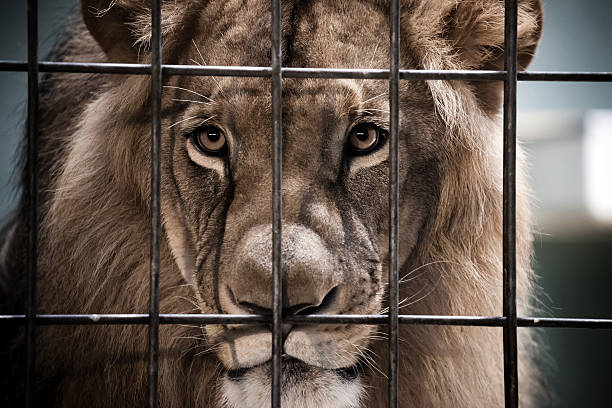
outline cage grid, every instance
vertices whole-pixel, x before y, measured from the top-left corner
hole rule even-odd
[[[158,337],[160,324],[242,324],[271,323],[273,328],[271,406],[278,408],[281,402],[282,338],[281,324],[372,324],[389,326],[388,402],[390,407],[398,407],[398,324],[503,327],[504,397],[506,407],[518,407],[517,327],[543,327],[612,329],[612,319],[517,317],[516,302],[515,228],[516,160],[516,97],[517,81],[567,81],[612,82],[612,72],[553,72],[517,71],[517,0],[505,0],[504,70],[400,70],[400,0],[390,0],[390,69],[291,68],[282,66],[281,0],[272,0],[271,67],[166,65],[162,64],[161,0],[152,0],[151,27],[151,64],[83,63],[38,61],[38,25],[37,0],[27,0],[28,38],[28,61],[0,61],[0,71],[28,72],[27,132],[28,232],[26,314],[0,315],[0,325],[26,325],[26,346],[25,407],[33,406],[35,375],[35,338],[37,325],[149,325],[148,370],[148,402],[150,407],[158,407]],[[41,72],[128,74],[151,76],[151,210],[150,289],[148,314],[36,314],[36,291],[38,212],[38,118],[39,76]],[[161,224],[160,206],[161,142],[161,103],[162,79],[164,75],[234,76],[239,77],[271,77],[273,137],[273,182],[272,197],[273,219],[273,316],[214,314],[159,314],[159,291]],[[282,78],[379,79],[389,80],[390,130],[389,207],[389,315],[322,315],[282,316],[282,262],[281,245],[282,223]],[[398,312],[398,264],[397,253],[399,238],[397,211],[399,199],[398,176],[399,102],[399,80],[446,80],[503,81],[503,311],[502,316],[403,315]]]

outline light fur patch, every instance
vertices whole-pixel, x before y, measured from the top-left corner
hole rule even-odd
[[[225,167],[225,161],[220,157],[213,156],[202,153],[198,151],[190,140],[186,140],[186,147],[189,157],[192,161],[200,166],[213,170],[217,172],[221,180],[225,177],[226,168]]]
[[[195,264],[195,254],[191,242],[187,228],[183,224],[184,221],[182,211],[178,206],[174,206],[174,211],[169,211],[164,214],[164,221],[166,234],[169,242],[171,251],[185,281],[190,284],[194,284]]]
[[[351,381],[342,380],[335,373],[324,370],[315,370],[318,372],[308,375],[308,380],[294,381],[283,378],[283,382],[281,401],[281,406],[289,408],[358,408],[365,393],[364,388],[359,378]],[[231,380],[226,377],[222,379],[221,390],[222,406],[226,408],[267,408],[271,406],[271,397],[270,370],[268,366],[258,366],[248,371],[241,380]]]
[[[387,141],[385,145],[374,153],[355,157],[351,159],[350,168],[350,173],[353,174],[364,168],[369,168],[377,165],[383,162],[388,159],[389,153],[389,147],[388,149],[389,142]]]

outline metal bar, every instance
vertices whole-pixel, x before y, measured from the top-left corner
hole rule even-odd
[[[578,82],[612,82],[612,72],[555,72],[533,71],[523,71],[517,73],[517,79],[520,81],[565,81]]]
[[[389,408],[398,408],[398,329],[399,300],[398,265],[398,236],[399,232],[398,219],[399,188],[398,175],[398,167],[399,155],[398,151],[399,127],[399,91],[400,69],[400,0],[391,0],[389,13],[390,17],[390,61],[389,84],[390,125],[389,178],[389,269],[388,273],[389,303],[389,334],[388,403]]]
[[[273,171],[272,204],[273,217],[272,224],[272,233],[273,245],[272,249],[273,273],[272,360],[271,403],[272,408],[280,408],[281,402],[282,354],[283,350],[282,325],[283,314],[282,307],[283,303],[282,288],[283,283],[282,268],[282,63],[281,0],[272,0],[271,61],[272,76],[271,80],[273,135],[273,144],[272,167]]]
[[[405,324],[440,325],[467,326],[483,326],[500,327],[504,324],[505,318],[499,317],[452,316],[416,315],[398,315],[398,323]],[[390,315],[299,315],[285,318],[285,322],[293,324],[361,324],[384,325],[390,324]]]
[[[551,318],[529,317],[518,317],[517,319],[519,327],[535,327],[558,328],[572,328],[595,329],[612,329],[612,319],[599,319],[577,318]]]
[[[17,72],[23,72],[28,71],[28,63],[24,61],[1,60],[0,61],[0,71]]]
[[[151,40],[151,113],[152,117],[151,140],[151,199],[150,203],[151,209],[150,277],[149,312],[149,332],[148,353],[149,357],[148,370],[148,404],[150,408],[158,408],[158,375],[159,353],[159,302],[160,251],[161,231],[161,189],[160,185],[161,175],[161,109],[162,75],[161,63],[162,57],[161,10],[161,0],[152,0],[151,23],[152,27]]]
[[[66,73],[96,73],[138,75],[149,75],[152,67],[148,64],[93,63],[41,61],[39,65],[39,72]],[[269,67],[226,66],[170,65],[162,65],[162,74],[167,75],[216,76],[251,77],[270,77],[273,70]],[[292,68],[286,67],[281,69],[282,76],[289,78],[359,79],[387,79],[389,75],[389,70],[383,69],[352,69],[330,68]],[[400,80],[460,80],[483,81],[503,81],[506,76],[506,71],[485,70],[400,70]],[[612,72],[574,72],[552,71],[522,71],[517,73],[517,81],[568,82],[612,82]],[[17,72],[24,72],[28,70],[28,62],[22,61],[0,60],[0,71]]]
[[[473,70],[399,70],[399,80],[461,80],[484,81],[503,81],[505,77],[505,71]],[[299,78],[324,78],[347,79],[388,79],[390,74],[390,70],[382,69],[355,69],[301,68],[283,68],[282,72],[284,77]]]
[[[517,0],[505,0],[505,23],[504,68],[508,74],[504,84],[503,117],[503,252],[503,314],[507,319],[503,331],[505,408],[518,408],[517,331],[516,286],[516,150],[516,100],[517,78]]]
[[[28,61],[27,65],[28,77],[27,141],[27,154],[28,198],[27,202],[28,236],[26,291],[26,367],[25,390],[25,406],[30,407],[34,405],[35,384],[36,336],[36,282],[38,259],[38,176],[39,169],[38,162],[38,110],[39,104],[38,73],[38,10],[37,0],[28,0],[27,4],[28,26]]]
[[[404,70],[400,70],[399,80],[459,80],[482,81],[503,81],[505,77],[505,71],[481,70]]]
[[[164,74],[171,75],[213,76],[252,77],[268,77],[272,76],[272,67],[258,67],[236,66],[195,66],[173,65],[165,65],[163,68]]]
[[[67,62],[47,62],[39,62],[40,72],[66,73],[94,73],[144,75],[150,75],[150,64],[89,63]],[[218,66],[178,65],[162,65],[163,75],[219,76],[246,77],[272,77],[272,67]],[[389,69],[349,69],[327,68],[292,68],[286,67],[281,69],[282,76],[289,78],[355,79],[377,79],[386,80],[389,76]],[[505,71],[449,70],[400,70],[400,79],[407,80],[444,80],[503,81],[506,75]],[[27,71],[27,63],[19,61],[0,61],[0,71]]]
[[[283,77],[292,78],[311,78],[334,79],[379,79],[386,80],[389,76],[389,70],[385,69],[349,69],[327,68],[291,68],[285,67],[281,69]]]
[[[39,65],[41,72],[58,73],[80,73],[111,74],[127,74],[150,75],[152,67],[150,64],[138,64],[116,63],[91,63],[69,62],[41,62]]]
[[[41,314],[36,316],[36,325],[99,325],[132,324],[148,325],[149,321],[149,314]],[[271,322],[271,315],[194,314],[160,314],[160,324],[168,325],[177,324],[246,324],[253,325]],[[429,315],[398,315],[400,325],[401,324],[503,327],[507,317],[499,316],[451,316]],[[571,318],[517,317],[518,327],[553,328],[608,329],[612,329],[612,319]],[[389,321],[389,315],[300,315],[284,317],[283,322],[294,324],[360,324],[387,325]],[[0,315],[0,327],[25,325],[27,320],[26,315]]]
[[[93,73],[150,75],[150,64],[92,63],[66,62],[51,62],[47,61],[39,63],[40,72],[71,73]],[[162,65],[163,75],[223,76],[266,77],[272,76],[272,67],[218,66],[182,65]],[[349,69],[327,68],[295,68],[285,67],[281,69],[282,76],[290,78],[360,79],[388,79],[390,70],[384,69]],[[503,81],[505,77],[505,71],[449,70],[400,70],[400,79],[429,80],[441,79],[454,80],[468,79],[473,80],[494,80]],[[19,61],[0,61],[0,71],[27,71],[27,63]]]

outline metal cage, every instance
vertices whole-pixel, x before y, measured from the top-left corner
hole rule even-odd
[[[389,334],[388,394],[390,407],[398,407],[398,324],[413,324],[503,327],[503,337],[505,407],[518,407],[517,327],[543,327],[612,329],[612,319],[518,317],[516,304],[515,221],[516,171],[516,99],[517,81],[587,81],[612,82],[612,72],[517,72],[517,0],[505,0],[504,71],[464,70],[401,70],[399,66],[400,56],[400,0],[390,0],[390,69],[335,69],[283,67],[281,55],[281,0],[272,0],[272,64],[268,67],[164,65],[161,59],[161,0],[152,0],[152,19],[151,64],[39,62],[37,38],[38,34],[37,0],[28,0],[28,61],[0,61],[0,71],[28,71],[27,142],[29,189],[29,236],[26,315],[0,315],[0,325],[26,325],[26,352],[25,407],[32,407],[35,378],[35,338],[37,325],[83,325],[136,324],[149,326],[148,370],[149,386],[149,407],[158,407],[158,333],[160,324],[190,324],[233,323],[238,324],[271,323],[273,331],[272,358],[272,407],[281,407],[281,379],[282,323],[303,324],[308,323],[375,324],[388,326]],[[99,73],[145,75],[151,75],[152,132],[151,169],[151,203],[150,294],[148,314],[97,314],[43,315],[36,313],[36,299],[38,188],[37,144],[38,120],[39,72]],[[193,314],[159,314],[159,291],[161,219],[160,212],[160,166],[161,134],[160,119],[162,75],[270,77],[273,109],[273,186],[272,197],[273,219],[273,317],[261,315]],[[282,137],[281,106],[282,78],[344,78],[388,80],[391,125],[390,140],[389,205],[389,315],[312,315],[283,317],[281,281],[282,179]],[[471,316],[403,315],[398,314],[398,160],[399,80],[448,80],[503,81],[503,315],[487,317]]]

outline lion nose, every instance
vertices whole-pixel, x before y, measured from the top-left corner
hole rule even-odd
[[[282,308],[282,315],[285,317],[289,316],[315,314],[319,314],[329,310],[336,300],[337,291],[338,287],[336,286],[329,291],[324,297],[322,301],[317,305],[304,303]],[[272,310],[246,301],[240,301],[236,299],[231,290],[231,288],[228,288],[233,302],[246,311],[251,314],[272,315]],[[282,324],[281,329],[282,327],[283,340],[285,340],[293,327],[293,324]]]
[[[341,276],[336,260],[321,237],[311,229],[295,224],[287,224],[283,226],[282,247],[283,269],[283,312],[285,316],[314,313],[333,310],[336,302]],[[246,312],[260,314],[270,314],[273,302],[272,287],[272,232],[270,224],[251,228],[239,242],[236,253],[236,262],[233,264],[227,286],[231,303]]]

